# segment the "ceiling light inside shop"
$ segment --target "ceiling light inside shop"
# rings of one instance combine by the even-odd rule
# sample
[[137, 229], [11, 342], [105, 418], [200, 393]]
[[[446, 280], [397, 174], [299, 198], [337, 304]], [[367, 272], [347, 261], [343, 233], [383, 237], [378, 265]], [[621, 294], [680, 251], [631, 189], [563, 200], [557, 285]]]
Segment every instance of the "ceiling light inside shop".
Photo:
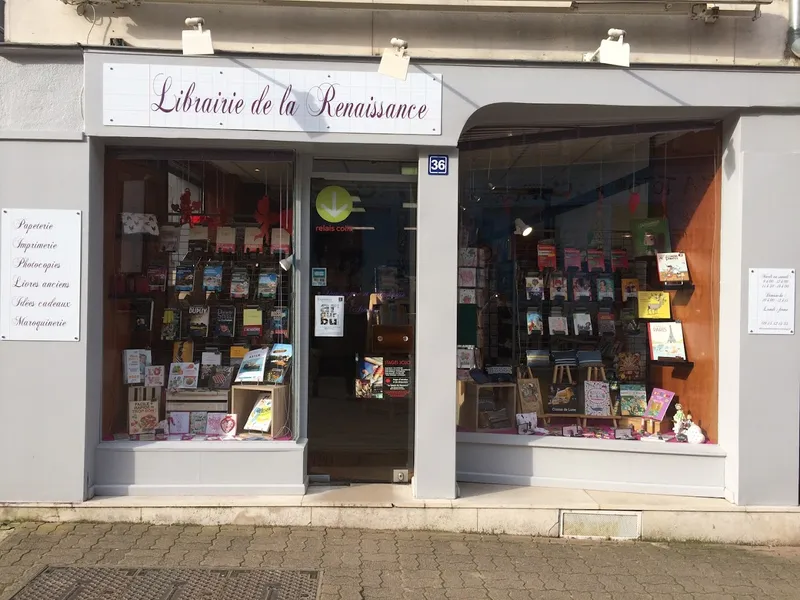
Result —
[[410, 61], [410, 57], [407, 54], [408, 43], [404, 40], [397, 38], [393, 38], [389, 41], [392, 47], [384, 49], [378, 71], [378, 73], [400, 80], [406, 81]]
[[184, 55], [214, 55], [214, 50], [210, 30], [203, 30], [204, 20], [202, 17], [190, 17], [185, 20], [185, 26], [193, 29], [182, 30], [182, 49]]
[[533, 230], [533, 228], [525, 223], [525, 222], [518, 218], [515, 221], [515, 234], [524, 236], [525, 237], [531, 234]]
[[409, 209], [413, 209], [417, 208], [417, 203], [413, 203], [405, 202], [402, 204], [402, 208]]
[[351, 209], [351, 213], [364, 213], [366, 212], [365, 208], [361, 207], [355, 207]]

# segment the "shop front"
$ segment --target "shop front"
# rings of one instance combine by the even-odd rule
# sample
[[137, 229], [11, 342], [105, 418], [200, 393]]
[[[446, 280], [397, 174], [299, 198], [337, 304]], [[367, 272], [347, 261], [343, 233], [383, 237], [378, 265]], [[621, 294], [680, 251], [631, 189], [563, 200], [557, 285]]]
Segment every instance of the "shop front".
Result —
[[[64, 323], [75, 321], [76, 339], [68, 341], [6, 327], [0, 353], [27, 377], [34, 377], [34, 354], [51, 363], [53, 381], [62, 381], [63, 404], [36, 435], [47, 451], [14, 465], [0, 501], [79, 501], [95, 495], [303, 495], [311, 483], [410, 483], [419, 499], [455, 499], [458, 481], [723, 497], [740, 504], [798, 504], [800, 413], [789, 379], [766, 376], [790, 368], [800, 350], [793, 334], [774, 336], [748, 332], [748, 270], [781, 278], [800, 253], [786, 219], [766, 219], [754, 196], [778, 198], [790, 189], [795, 142], [765, 146], [771, 132], [796, 125], [798, 115], [746, 112], [798, 91], [789, 74], [777, 72], [423, 64], [413, 66], [406, 82], [380, 76], [371, 63], [89, 51], [81, 57], [85, 96], [80, 132], [4, 135], [3, 207], [19, 219], [51, 221], [62, 208], [80, 211], [79, 311], [64, 310]], [[44, 193], [25, 203], [15, 201], [32, 171], [24, 157], [40, 164]], [[50, 487], [25, 480], [46, 461], [62, 464]], [[766, 479], [759, 462], [777, 456], [786, 477]], [[10, 324], [34, 320], [24, 303], [3, 316]], [[752, 418], [767, 396], [781, 419]], [[758, 244], [768, 227], [778, 245]], [[30, 437], [15, 436], [16, 443], [33, 448]]]

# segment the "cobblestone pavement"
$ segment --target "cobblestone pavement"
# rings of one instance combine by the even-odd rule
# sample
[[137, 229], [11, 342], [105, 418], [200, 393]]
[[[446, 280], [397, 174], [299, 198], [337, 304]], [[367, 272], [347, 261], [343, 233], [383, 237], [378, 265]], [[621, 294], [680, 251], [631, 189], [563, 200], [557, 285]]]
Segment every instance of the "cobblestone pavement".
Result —
[[783, 599], [800, 598], [800, 549], [684, 544], [591, 542], [507, 536], [296, 528], [153, 526], [145, 524], [12, 524], [12, 528], [0, 545], [0, 598], [5, 600], [45, 564], [76, 565], [259, 567], [310, 568], [323, 570], [322, 600], [421, 599], [559, 600], [694, 599], [714, 600]]

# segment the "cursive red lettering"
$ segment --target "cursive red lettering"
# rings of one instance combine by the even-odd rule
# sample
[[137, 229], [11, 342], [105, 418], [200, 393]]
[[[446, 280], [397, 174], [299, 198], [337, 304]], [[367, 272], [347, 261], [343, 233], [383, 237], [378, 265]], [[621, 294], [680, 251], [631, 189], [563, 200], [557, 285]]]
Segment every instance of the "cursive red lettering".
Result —
[[[173, 95], [173, 100], [171, 107], [167, 105], [166, 98], [168, 93], [172, 86], [172, 78], [163, 74], [158, 74], [153, 80], [154, 86], [154, 90], [158, 96], [158, 102], [151, 103], [151, 110], [154, 112], [158, 111], [166, 113], [173, 112], [177, 107], [177, 99], [175, 99]], [[160, 90], [156, 89], [159, 87], [159, 81], [161, 81], [160, 86]]]

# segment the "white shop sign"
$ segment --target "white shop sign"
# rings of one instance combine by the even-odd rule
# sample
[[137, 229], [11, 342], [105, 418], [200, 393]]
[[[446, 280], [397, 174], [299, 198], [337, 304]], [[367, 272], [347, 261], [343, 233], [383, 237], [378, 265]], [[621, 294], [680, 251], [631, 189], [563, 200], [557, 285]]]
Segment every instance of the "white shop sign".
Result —
[[74, 210], [18, 209], [3, 209], [0, 215], [0, 339], [23, 341], [78, 341], [80, 337], [81, 265], [81, 212]]
[[441, 135], [442, 87], [441, 76], [422, 73], [410, 73], [405, 82], [371, 71], [282, 70], [222, 66], [218, 67], [141, 64], [107, 64], [103, 65], [103, 122], [105, 126], [267, 131], [384, 134]]
[[748, 333], [753, 334], [793, 335], [795, 327], [795, 270], [782, 268], [750, 268], [749, 276]]

